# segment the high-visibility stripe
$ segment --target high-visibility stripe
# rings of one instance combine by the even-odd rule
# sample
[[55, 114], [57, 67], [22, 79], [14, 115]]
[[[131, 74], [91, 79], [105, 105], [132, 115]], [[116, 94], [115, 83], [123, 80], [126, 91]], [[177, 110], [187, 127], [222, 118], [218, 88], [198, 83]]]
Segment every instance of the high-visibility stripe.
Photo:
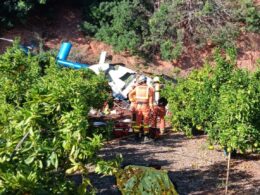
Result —
[[148, 99], [147, 101], [141, 102], [137, 102], [137, 105], [148, 105], [149, 104]]
[[160, 89], [160, 85], [155, 85], [155, 91], [161, 90]]
[[137, 129], [141, 127], [138, 125], [133, 125], [132, 128], [136, 128]]
[[138, 86], [136, 89], [136, 99], [137, 101], [142, 100], [148, 100], [149, 98], [149, 87], [147, 86]]
[[141, 131], [138, 129], [134, 129], [133, 130], [135, 133], [139, 133]]

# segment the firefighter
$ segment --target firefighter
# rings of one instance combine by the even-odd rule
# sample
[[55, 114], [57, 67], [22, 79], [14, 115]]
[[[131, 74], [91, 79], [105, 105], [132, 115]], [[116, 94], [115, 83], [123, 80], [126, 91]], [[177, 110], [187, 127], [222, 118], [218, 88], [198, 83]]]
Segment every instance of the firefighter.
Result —
[[[155, 136], [156, 138], [163, 134], [164, 134], [165, 128], [165, 120], [166, 110], [166, 106], [168, 102], [167, 102], [166, 98], [161, 98], [159, 97], [160, 89], [160, 84], [159, 77], [155, 77], [153, 80], [154, 89], [155, 93], [155, 104], [152, 116], [151, 128], [155, 131]], [[160, 132], [157, 133], [157, 120], [159, 116], [159, 126]]]
[[165, 122], [166, 110], [166, 106], [168, 102], [167, 102], [166, 98], [162, 97], [158, 99], [158, 105], [154, 106], [153, 116], [152, 119], [152, 123], [151, 125], [152, 129], [156, 129], [157, 127], [157, 120], [159, 117], [159, 127], [160, 131], [159, 134], [155, 133], [155, 138], [157, 138], [161, 135], [165, 133]]
[[136, 102], [136, 125], [132, 127], [135, 134], [136, 134], [136, 138], [140, 140], [140, 132], [142, 124], [143, 124], [144, 141], [149, 141], [149, 136], [148, 138], [149, 130], [149, 119], [151, 110], [153, 110], [153, 102], [154, 92], [152, 88], [147, 85], [147, 79], [144, 75], [140, 76], [138, 80], [138, 84], [129, 94], [129, 99], [133, 99], [135, 96]]
[[157, 77], [154, 77], [153, 82], [154, 94], [155, 98], [154, 99], [156, 104], [158, 104], [160, 89], [160, 81], [159, 77], [155, 76]]
[[[136, 125], [136, 106], [137, 108], [136, 97], [134, 93], [131, 97], [131, 99], [129, 96], [130, 106], [130, 110], [132, 114], [132, 128], [133, 130]], [[131, 91], [130, 90], [129, 94], [135, 89], [136, 85], [137, 84], [134, 84]]]

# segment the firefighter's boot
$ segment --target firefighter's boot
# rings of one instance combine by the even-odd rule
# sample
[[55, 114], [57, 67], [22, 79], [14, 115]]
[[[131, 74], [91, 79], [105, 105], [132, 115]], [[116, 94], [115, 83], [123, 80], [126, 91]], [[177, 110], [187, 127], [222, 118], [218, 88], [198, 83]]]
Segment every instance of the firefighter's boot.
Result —
[[152, 141], [152, 140], [148, 135], [144, 135], [143, 143], [148, 143]]
[[136, 125], [135, 121], [133, 126], [132, 126], [135, 137], [135, 141], [138, 142], [141, 140], [141, 135], [140, 126], [138, 125]]
[[147, 143], [152, 141], [152, 138], [151, 140], [150, 136], [148, 132], [144, 132], [143, 143]]
[[141, 133], [135, 133], [135, 140], [136, 142], [140, 142], [141, 140]]

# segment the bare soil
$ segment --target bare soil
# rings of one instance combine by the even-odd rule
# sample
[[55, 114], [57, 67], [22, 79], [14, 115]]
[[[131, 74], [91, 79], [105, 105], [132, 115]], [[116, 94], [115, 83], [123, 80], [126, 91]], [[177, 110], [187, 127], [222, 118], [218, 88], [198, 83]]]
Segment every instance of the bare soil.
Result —
[[[136, 142], [133, 135], [131, 133], [127, 136], [110, 140], [104, 146], [98, 155], [106, 160], [110, 160], [121, 154], [123, 158], [122, 167], [129, 165], [133, 165], [150, 166], [167, 170], [170, 178], [180, 195], [191, 194], [189, 195], [225, 194], [225, 187], [227, 164], [227, 157], [220, 146], [215, 145], [213, 150], [209, 149], [206, 135], [202, 132], [198, 135], [189, 138], [180, 132], [173, 132], [170, 123], [166, 122], [166, 127], [167, 133], [157, 140], [152, 140], [148, 143]], [[260, 194], [260, 154], [236, 154], [231, 157], [229, 185], [229, 195], [256, 195]], [[91, 180], [99, 195], [121, 195], [116, 185], [116, 179], [112, 176], [103, 176], [94, 173], [94, 166], [90, 175]], [[121, 109], [120, 102], [113, 109], [117, 110], [117, 114], [99, 118], [95, 118], [97, 121], [101, 119], [119, 121], [132, 116], [130, 111]]]
[[[12, 29], [8, 30], [0, 29], [0, 37], [13, 39], [17, 37], [20, 37], [22, 43], [30, 44], [32, 42], [38, 46], [42, 43], [45, 49], [56, 49], [58, 50], [62, 41], [69, 41], [74, 45], [70, 55], [70, 59], [82, 63], [93, 64], [98, 63], [99, 56], [102, 51], [106, 51], [111, 58], [110, 63], [121, 63], [139, 72], [144, 72], [148, 74], [165, 74], [172, 77], [175, 68], [180, 68], [180, 76], [186, 76], [192, 69], [201, 67], [206, 60], [209, 60], [214, 49], [214, 45], [208, 45], [199, 50], [193, 45], [187, 46], [186, 50], [178, 60], [166, 61], [161, 60], [159, 56], [155, 56], [153, 60], [149, 62], [146, 61], [137, 56], [133, 56], [127, 52], [115, 52], [112, 47], [102, 42], [98, 41], [86, 36], [81, 32], [80, 27], [82, 22], [81, 15], [81, 11], [77, 8], [69, 7], [65, 5], [61, 7], [57, 6], [53, 8], [55, 10], [55, 14], [51, 19], [39, 14], [29, 18], [26, 25], [19, 25]], [[260, 53], [260, 34], [252, 33], [243, 33], [237, 41], [238, 53], [238, 59], [237, 63], [238, 67], [252, 70], [256, 70], [256, 60], [259, 59]], [[9, 44], [0, 40], [0, 53], [2, 53]]]
[[[122, 153], [125, 164], [158, 164], [164, 169], [169, 171], [169, 175], [176, 185], [180, 194], [224, 194], [224, 189], [226, 170], [227, 158], [221, 150], [208, 150], [205, 135], [197, 136], [190, 140], [181, 133], [171, 133], [160, 140], [146, 144], [137, 143], [131, 138], [118, 140], [109, 144], [105, 145], [100, 154], [106, 159], [114, 158], [116, 154]], [[101, 51], [106, 50], [112, 57], [111, 63], [123, 63], [129, 67], [141, 72], [152, 73], [165, 73], [171, 76], [175, 67], [181, 68], [181, 75], [186, 75], [193, 69], [201, 66], [208, 55], [212, 53], [213, 48], [210, 46], [199, 51], [192, 46], [188, 48], [181, 58], [177, 61], [162, 61], [156, 56], [152, 62], [148, 63], [136, 56], [132, 56], [126, 52], [117, 53], [113, 51], [112, 47], [106, 44], [85, 36], [79, 29], [81, 22], [79, 9], [62, 7], [56, 10], [55, 20], [51, 22], [48, 19], [37, 16], [29, 19], [27, 25], [20, 25], [10, 30], [0, 31], [0, 37], [11, 38], [20, 37], [23, 43], [37, 42], [38, 46], [41, 41], [46, 49], [58, 49], [62, 41], [69, 40], [73, 45], [70, 58], [79, 62], [91, 64], [97, 63]], [[241, 155], [232, 158], [231, 162], [230, 183], [230, 194], [260, 194], [260, 155]], [[245, 68], [252, 70], [256, 68], [255, 63], [260, 55], [260, 35], [252, 33], [245, 33], [237, 40], [238, 52], [238, 67]], [[98, 190], [98, 194], [118, 194], [115, 184], [115, 178], [111, 177], [102, 177], [92, 173], [92, 181]], [[0, 54], [10, 44], [0, 41]]]
[[[194, 138], [190, 139], [181, 133], [172, 132], [159, 140], [144, 144], [135, 142], [133, 138], [121, 139], [106, 145], [99, 154], [106, 159], [113, 159], [117, 154], [122, 154], [124, 159], [123, 164], [126, 165], [132, 164], [137, 165], [144, 165], [144, 166], [152, 164], [157, 166], [161, 166], [161, 169], [167, 170], [169, 176], [176, 186], [180, 195], [189, 194], [224, 194], [227, 162], [227, 158], [222, 150], [209, 150], [206, 141], [206, 135], [195, 136]], [[252, 155], [238, 155], [231, 158], [231, 164], [229, 190], [229, 194], [240, 194], [253, 195], [260, 194], [260, 156], [251, 154]], [[98, 190], [98, 194], [119, 194], [116, 188], [116, 182], [114, 177], [110, 176], [102, 177], [96, 174], [92, 174], [93, 183]]]

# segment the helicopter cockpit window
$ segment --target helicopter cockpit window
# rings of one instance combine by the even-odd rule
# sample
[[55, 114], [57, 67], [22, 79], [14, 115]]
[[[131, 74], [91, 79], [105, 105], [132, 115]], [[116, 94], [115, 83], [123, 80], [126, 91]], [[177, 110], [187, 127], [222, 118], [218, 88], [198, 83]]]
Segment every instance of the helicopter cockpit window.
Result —
[[121, 78], [120, 76], [120, 79], [125, 82], [125, 84], [123, 88], [122, 89], [122, 90], [126, 89], [129, 84], [135, 79], [136, 75], [135, 73], [128, 73], [124, 74]]

